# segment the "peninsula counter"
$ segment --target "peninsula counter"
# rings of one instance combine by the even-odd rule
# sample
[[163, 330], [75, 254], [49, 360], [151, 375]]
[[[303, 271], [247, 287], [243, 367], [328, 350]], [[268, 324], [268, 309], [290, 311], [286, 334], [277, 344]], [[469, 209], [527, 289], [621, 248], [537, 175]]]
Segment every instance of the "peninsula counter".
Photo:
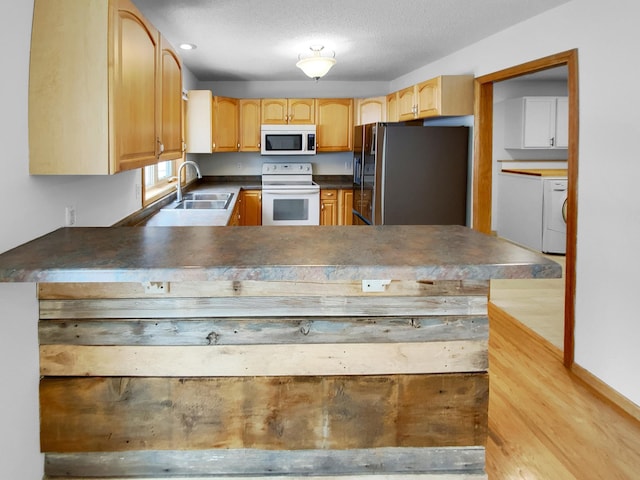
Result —
[[484, 479], [484, 449], [487, 434], [488, 380], [488, 291], [491, 278], [560, 278], [561, 267], [543, 256], [498, 239], [456, 226], [319, 227], [177, 227], [63, 228], [0, 255], [0, 282], [38, 282], [39, 305], [41, 448], [45, 455], [45, 475], [59, 479], [118, 478], [339, 478]]

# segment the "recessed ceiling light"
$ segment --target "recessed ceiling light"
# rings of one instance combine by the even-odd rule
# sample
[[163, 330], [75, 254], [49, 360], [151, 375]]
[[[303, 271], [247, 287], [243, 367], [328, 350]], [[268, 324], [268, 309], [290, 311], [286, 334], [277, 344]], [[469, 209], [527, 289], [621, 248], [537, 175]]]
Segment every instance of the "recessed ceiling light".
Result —
[[193, 50], [197, 48], [198, 47], [194, 44], [187, 43], [183, 43], [179, 45], [179, 49], [180, 48], [184, 50]]

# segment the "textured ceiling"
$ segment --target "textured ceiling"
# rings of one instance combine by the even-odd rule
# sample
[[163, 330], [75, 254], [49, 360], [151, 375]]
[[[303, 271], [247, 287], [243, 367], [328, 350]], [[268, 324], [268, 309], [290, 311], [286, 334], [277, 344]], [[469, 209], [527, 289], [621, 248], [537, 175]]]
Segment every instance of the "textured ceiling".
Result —
[[322, 45], [335, 52], [337, 63], [324, 79], [335, 81], [389, 81], [526, 19], [567, 2], [568, 0], [244, 0], [132, 0], [143, 13], [175, 47], [184, 42], [196, 44], [197, 50], [180, 52], [185, 65], [201, 81], [247, 81], [302, 80], [307, 78], [295, 65], [299, 53], [308, 52], [311, 45]]

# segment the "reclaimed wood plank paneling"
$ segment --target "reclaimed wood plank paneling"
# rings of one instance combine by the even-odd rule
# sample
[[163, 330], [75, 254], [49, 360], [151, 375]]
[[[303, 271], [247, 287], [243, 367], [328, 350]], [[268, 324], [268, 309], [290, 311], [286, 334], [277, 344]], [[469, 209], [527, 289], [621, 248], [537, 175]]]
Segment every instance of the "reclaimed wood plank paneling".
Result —
[[40, 345], [40, 374], [50, 376], [179, 376], [183, 377], [216, 376], [338, 375], [443, 373], [452, 372], [473, 372], [484, 371], [488, 369], [487, 340], [402, 343], [355, 344], [319, 344], [178, 346], [94, 346], [72, 345]]
[[[144, 477], [163, 478], [170, 473], [174, 479], [178, 476], [203, 476], [219, 478], [255, 478], [258, 473], [269, 473], [269, 478], [315, 478], [330, 479], [371, 478], [377, 480], [388, 478], [403, 478], [403, 474], [411, 475], [410, 479], [475, 479], [486, 478], [483, 473], [484, 451], [478, 447], [414, 448], [390, 448], [337, 450], [305, 450], [283, 451], [250, 449], [242, 450], [234, 449], [179, 451], [147, 451], [106, 453], [46, 454], [45, 473], [56, 478], [100, 478], [104, 476], [134, 478]], [[458, 474], [444, 475], [443, 471], [454, 471]]]
[[486, 435], [488, 395], [488, 376], [484, 374], [456, 374], [434, 375], [337, 376], [333, 377], [131, 378], [43, 378], [40, 383], [41, 427], [41, 447], [44, 452], [64, 453], [151, 450], [187, 450], [240, 448], [285, 450], [378, 448], [391, 446], [404, 447], [481, 446]]
[[178, 315], [183, 318], [211, 317], [218, 318], [222, 317], [325, 316], [402, 316], [451, 315], [487, 315], [487, 296], [374, 297], [299, 297], [238, 297], [182, 298], [49, 300], [40, 300], [40, 319], [117, 318], [170, 318]]
[[168, 282], [168, 287], [162, 294], [151, 294], [146, 292], [143, 284], [138, 282], [118, 283], [47, 283], [38, 285], [38, 298], [43, 299], [84, 299], [195, 297], [260, 296], [421, 296], [448, 295], [487, 295], [490, 283], [485, 280], [432, 280], [401, 281], [394, 280], [381, 292], [362, 293], [362, 282], [331, 282], [325, 283], [303, 282], [227, 281], [193, 282]]
[[488, 318], [484, 316], [458, 316], [444, 317], [427, 317], [381, 318], [354, 317], [350, 318], [338, 317], [260, 318], [223, 319], [197, 318], [184, 320], [179, 318], [161, 319], [104, 319], [46, 320], [38, 323], [40, 345], [64, 344], [71, 345], [220, 345], [338, 343], [423, 342], [427, 341], [476, 340], [488, 338]]

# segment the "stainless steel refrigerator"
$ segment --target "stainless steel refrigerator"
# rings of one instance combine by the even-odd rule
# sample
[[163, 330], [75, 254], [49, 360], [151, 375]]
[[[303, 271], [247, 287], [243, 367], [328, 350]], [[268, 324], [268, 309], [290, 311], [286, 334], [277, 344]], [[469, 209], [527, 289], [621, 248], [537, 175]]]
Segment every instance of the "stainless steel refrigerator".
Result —
[[468, 127], [417, 126], [391, 123], [377, 123], [355, 127], [354, 146], [354, 191], [353, 202], [354, 224], [391, 225], [465, 225], [467, 216], [467, 188], [469, 131]]

